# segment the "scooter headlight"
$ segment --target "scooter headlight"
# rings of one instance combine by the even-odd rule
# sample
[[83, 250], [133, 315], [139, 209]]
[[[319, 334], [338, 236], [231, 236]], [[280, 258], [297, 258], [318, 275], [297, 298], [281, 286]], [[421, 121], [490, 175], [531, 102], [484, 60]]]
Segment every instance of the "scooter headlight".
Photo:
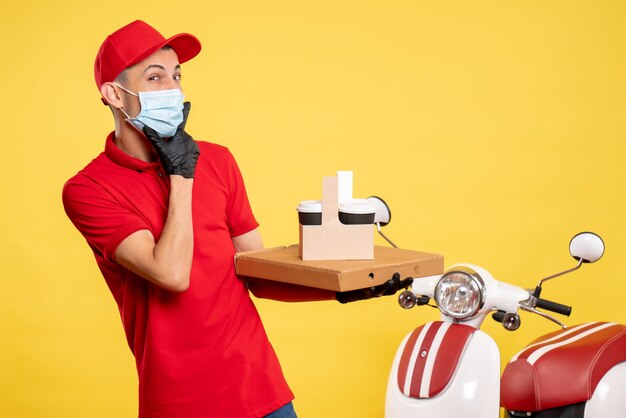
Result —
[[456, 319], [464, 319], [472, 317], [480, 310], [484, 303], [485, 289], [484, 283], [481, 277], [472, 270], [468, 269], [466, 270], [456, 270], [445, 273], [438, 282], [435, 288], [434, 296], [438, 307], [443, 314]]

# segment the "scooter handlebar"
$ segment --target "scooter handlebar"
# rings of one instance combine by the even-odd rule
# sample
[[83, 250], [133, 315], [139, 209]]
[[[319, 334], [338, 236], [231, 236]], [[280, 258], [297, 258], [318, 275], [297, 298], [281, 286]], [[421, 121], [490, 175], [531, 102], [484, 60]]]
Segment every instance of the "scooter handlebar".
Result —
[[536, 307], [551, 311], [560, 314], [567, 316], [570, 316], [572, 310], [571, 306], [567, 306], [562, 304], [550, 301], [545, 299], [537, 298], [537, 302]]

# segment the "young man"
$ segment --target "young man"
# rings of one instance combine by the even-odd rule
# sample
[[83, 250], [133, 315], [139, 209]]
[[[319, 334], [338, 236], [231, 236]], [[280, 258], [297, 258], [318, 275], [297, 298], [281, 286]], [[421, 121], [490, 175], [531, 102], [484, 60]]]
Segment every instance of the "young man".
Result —
[[63, 191], [63, 200], [67, 214], [92, 249], [99, 267], [118, 305], [128, 343], [136, 359], [139, 381], [139, 417], [296, 417], [291, 404], [293, 396], [282, 374], [278, 360], [268, 340], [248, 290], [257, 296], [289, 301], [337, 299], [342, 302], [393, 294], [411, 283], [394, 280], [374, 288], [337, 294], [329, 291], [238, 277], [235, 273], [233, 259], [235, 253], [264, 247], [246, 193], [242, 177], [233, 157], [227, 149], [215, 144], [195, 141], [184, 131], [191, 104], [183, 102], [180, 65], [196, 56], [202, 48], [198, 39], [189, 34], [180, 34], [167, 39], [145, 22], [135, 21], [112, 33], [100, 47], [95, 64], [95, 79], [103, 101], [113, 112], [115, 130], [106, 137], [105, 150], [67, 183]]

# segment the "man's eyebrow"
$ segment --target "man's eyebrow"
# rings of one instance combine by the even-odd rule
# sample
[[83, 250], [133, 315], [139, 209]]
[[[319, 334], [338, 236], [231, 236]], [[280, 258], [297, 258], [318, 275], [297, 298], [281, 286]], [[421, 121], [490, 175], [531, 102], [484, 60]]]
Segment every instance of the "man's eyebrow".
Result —
[[[165, 67], [161, 65], [157, 64], [152, 64], [148, 66], [145, 68], [144, 73], [151, 69], [152, 68], [157, 68], [162, 70], [165, 71]], [[181, 67], [179, 63], [175, 68], [176, 71], [181, 69]]]
[[163, 70], [165, 70], [164, 66], [156, 64], [152, 64], [152, 65], [147, 66], [144, 71], [144, 73], [153, 68], [157, 68]]

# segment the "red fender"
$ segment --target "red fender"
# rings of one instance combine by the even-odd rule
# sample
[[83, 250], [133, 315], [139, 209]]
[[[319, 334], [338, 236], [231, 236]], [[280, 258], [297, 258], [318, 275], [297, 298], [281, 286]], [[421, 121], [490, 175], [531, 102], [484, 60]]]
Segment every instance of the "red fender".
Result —
[[456, 369], [464, 349], [470, 337], [476, 329], [469, 326], [437, 321], [427, 323], [413, 331], [409, 337], [402, 353], [398, 369], [397, 380], [400, 391], [411, 398], [430, 398], [435, 396], [445, 389], [450, 381]]
[[545, 335], [534, 341], [522, 351], [513, 357], [505, 369], [501, 381], [501, 405], [508, 410], [521, 411], [538, 411], [586, 401], [591, 398], [598, 383], [607, 371], [617, 364], [626, 361], [626, 327], [620, 324], [597, 322], [579, 325]]

